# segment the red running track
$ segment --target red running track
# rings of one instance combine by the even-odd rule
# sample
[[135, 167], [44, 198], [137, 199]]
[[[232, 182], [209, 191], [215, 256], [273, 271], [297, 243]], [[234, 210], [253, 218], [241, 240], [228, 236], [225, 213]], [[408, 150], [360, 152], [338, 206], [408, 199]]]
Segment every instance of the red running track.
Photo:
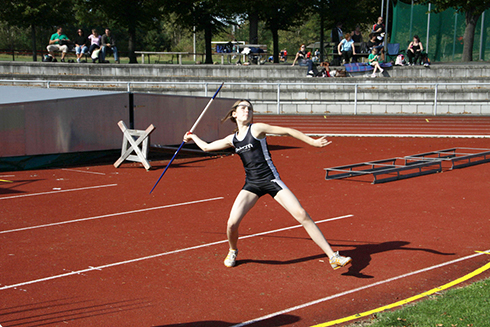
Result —
[[469, 117], [465, 116], [457, 116], [453, 117], [445, 116], [347, 116], [329, 116], [331, 115], [309, 116], [273, 115], [258, 115], [254, 117], [256, 122], [263, 122], [296, 128], [308, 134], [317, 135], [323, 134], [335, 136], [409, 136], [452, 137], [489, 137], [490, 125], [490, 116]]
[[[333, 271], [321, 251], [291, 217], [269, 197], [262, 198], [242, 223], [238, 266], [229, 270], [222, 263], [227, 251], [225, 226], [228, 213], [244, 179], [240, 160], [235, 156], [177, 159], [153, 193], [148, 193], [168, 161], [152, 162], [154, 169], [148, 172], [137, 163], [125, 163], [117, 170], [111, 165], [0, 173], [0, 179], [10, 181], [0, 183], [0, 267], [0, 325], [9, 326], [228, 326], [254, 321], [253, 326], [309, 326], [369, 310], [410, 297], [459, 278], [487, 263], [490, 256], [476, 252], [490, 250], [490, 209], [487, 204], [490, 182], [490, 163], [378, 185], [359, 179], [325, 181], [323, 168], [455, 147], [490, 148], [489, 139], [467, 138], [448, 138], [332, 137], [333, 144], [321, 149], [313, 148], [291, 138], [270, 136], [271, 153], [282, 178], [314, 219], [334, 248], [354, 259], [350, 267]], [[488, 271], [477, 278], [489, 277]]]

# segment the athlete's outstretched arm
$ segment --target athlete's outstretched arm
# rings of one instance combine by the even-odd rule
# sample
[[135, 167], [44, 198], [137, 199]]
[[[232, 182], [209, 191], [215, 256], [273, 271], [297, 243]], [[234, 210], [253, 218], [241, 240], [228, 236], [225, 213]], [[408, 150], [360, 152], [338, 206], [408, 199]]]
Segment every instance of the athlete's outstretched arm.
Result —
[[186, 133], [183, 140], [186, 142], [193, 141], [197, 144], [199, 148], [206, 152], [222, 150], [233, 146], [232, 142], [233, 134], [230, 135], [222, 139], [217, 140], [210, 143], [207, 142], [201, 139], [196, 135], [191, 133]]
[[312, 146], [318, 147], [322, 147], [326, 146], [332, 142], [328, 141], [325, 136], [321, 137], [317, 139], [314, 139], [295, 129], [285, 127], [277, 126], [270, 125], [262, 123], [257, 123], [252, 125], [253, 129], [252, 131], [256, 137], [261, 138], [268, 134], [283, 135], [287, 135], [291, 136], [308, 144]]

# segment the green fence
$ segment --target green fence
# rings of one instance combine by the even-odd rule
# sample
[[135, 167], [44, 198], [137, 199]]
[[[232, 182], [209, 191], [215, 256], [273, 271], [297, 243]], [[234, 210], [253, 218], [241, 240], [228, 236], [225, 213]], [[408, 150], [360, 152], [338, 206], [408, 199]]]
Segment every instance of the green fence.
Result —
[[[393, 8], [391, 43], [400, 43], [400, 49], [406, 49], [414, 35], [418, 35], [425, 49], [427, 48], [429, 56], [432, 61], [440, 61], [444, 62], [457, 61], [461, 61], [463, 50], [463, 39], [464, 31], [466, 26], [464, 13], [458, 13], [453, 9], [449, 9], [439, 14], [429, 13], [429, 5], [412, 5], [397, 1]], [[487, 10], [480, 18], [476, 27], [473, 51], [473, 61], [484, 60], [490, 58], [490, 41], [489, 37], [490, 21], [490, 10]]]

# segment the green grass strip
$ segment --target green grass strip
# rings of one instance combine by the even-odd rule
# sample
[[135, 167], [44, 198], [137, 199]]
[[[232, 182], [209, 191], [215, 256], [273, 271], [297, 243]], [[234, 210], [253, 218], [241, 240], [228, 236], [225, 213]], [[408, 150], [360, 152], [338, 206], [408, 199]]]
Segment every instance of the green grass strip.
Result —
[[[415, 306], [409, 306], [401, 310], [394, 312], [388, 312], [382, 313], [380, 312], [402, 306], [425, 297], [435, 294], [468, 280], [482, 273], [490, 268], [490, 263], [487, 263], [486, 265], [456, 280], [426, 292], [392, 304], [337, 320], [332, 321], [316, 325], [313, 327], [324, 327], [331, 326], [353, 320], [379, 313], [376, 318], [376, 321], [368, 325], [373, 327], [392, 326], [400, 326], [411, 327], [419, 326], [423, 327], [432, 326], [442, 327], [452, 325], [444, 325], [440, 317], [435, 317], [435, 313], [431, 313], [426, 317], [423, 313], [420, 318], [417, 314], [417, 319], [423, 319], [419, 322], [414, 320], [416, 314], [410, 314], [410, 317], [405, 318], [401, 316], [401, 312], [412, 308], [416, 308], [423, 303], [432, 302], [427, 301]], [[490, 304], [488, 300], [490, 297], [490, 286], [486, 285], [486, 292], [481, 293], [486, 296], [487, 301], [484, 310], [486, 312], [490, 312]], [[452, 314], [448, 317], [453, 321], [452, 326], [455, 326], [454, 319], [465, 319], [461, 313], [459, 318], [453, 318], [459, 315], [451, 310]], [[429, 323], [427, 319], [437, 319], [442, 322], [433, 322]], [[486, 326], [486, 325], [473, 324], [470, 322], [468, 326]], [[478, 306], [482, 298], [477, 298]], [[487, 315], [485, 320], [488, 325], [489, 320]], [[475, 305], [473, 304], [469, 306], [471, 308]], [[449, 312], [446, 309], [442, 312]], [[445, 308], [446, 304], [441, 306]], [[460, 324], [457, 326], [466, 326]], [[462, 311], [468, 312], [466, 309]], [[459, 291], [454, 289], [454, 292]]]

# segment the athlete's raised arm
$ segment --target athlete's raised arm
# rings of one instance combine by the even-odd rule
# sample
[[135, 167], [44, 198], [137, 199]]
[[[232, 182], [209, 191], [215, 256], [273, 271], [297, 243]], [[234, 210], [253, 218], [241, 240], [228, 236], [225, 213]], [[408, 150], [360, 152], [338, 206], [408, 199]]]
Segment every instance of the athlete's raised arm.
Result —
[[295, 129], [286, 127], [276, 126], [270, 125], [263, 123], [257, 123], [252, 125], [252, 132], [255, 137], [259, 138], [263, 138], [267, 134], [284, 135], [288, 135], [304, 142], [312, 146], [318, 147], [322, 147], [326, 146], [332, 142], [328, 141], [325, 136], [321, 137], [317, 139], [314, 139]]
[[196, 135], [192, 133], [186, 133], [183, 140], [188, 143], [190, 140], [194, 141], [199, 148], [206, 152], [222, 150], [233, 146], [232, 139], [233, 141], [233, 134], [231, 134], [224, 138], [209, 143], [201, 139]]

